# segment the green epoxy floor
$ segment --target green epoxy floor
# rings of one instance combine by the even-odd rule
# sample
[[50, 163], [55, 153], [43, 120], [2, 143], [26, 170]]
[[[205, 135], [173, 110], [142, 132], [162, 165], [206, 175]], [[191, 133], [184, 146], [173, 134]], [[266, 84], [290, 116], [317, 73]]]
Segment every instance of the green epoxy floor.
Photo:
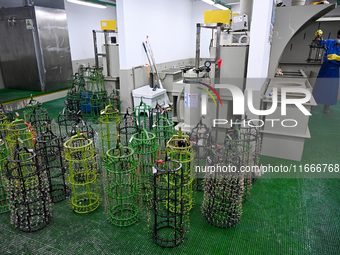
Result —
[[[243, 215], [241, 221], [236, 227], [229, 229], [218, 229], [208, 224], [201, 215], [200, 207], [203, 196], [202, 192], [196, 193], [196, 204], [190, 214], [190, 230], [185, 241], [182, 246], [171, 249], [163, 249], [152, 243], [151, 236], [148, 232], [147, 219], [146, 215], [135, 225], [125, 228], [115, 227], [105, 220], [103, 203], [96, 211], [89, 215], [79, 215], [71, 211], [68, 207], [68, 201], [63, 201], [53, 206], [53, 221], [44, 229], [34, 233], [24, 233], [17, 230], [10, 224], [9, 214], [0, 214], [0, 254], [7, 254], [317, 254], [340, 254], [340, 179], [314, 179], [292, 178], [290, 179], [259, 179], [254, 183], [250, 200], [243, 204]], [[340, 163], [340, 104], [332, 109], [332, 115], [322, 115], [322, 106], [315, 107], [310, 122], [311, 139], [306, 140], [302, 163]], [[63, 105], [64, 98], [43, 105], [55, 119]], [[261, 157], [262, 164], [287, 165], [296, 162], [268, 157]], [[103, 186], [99, 180], [99, 187]]]
[[47, 92], [34, 91], [32, 91], [13, 89], [0, 89], [0, 103], [5, 103], [13, 101], [18, 100], [26, 99], [31, 97], [32, 94], [33, 98], [35, 96], [41, 95], [65, 89], [66, 88]]

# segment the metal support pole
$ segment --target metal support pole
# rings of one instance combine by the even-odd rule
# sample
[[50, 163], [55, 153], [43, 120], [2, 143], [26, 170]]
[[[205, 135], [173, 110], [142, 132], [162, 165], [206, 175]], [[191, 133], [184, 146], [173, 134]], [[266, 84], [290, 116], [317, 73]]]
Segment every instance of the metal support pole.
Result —
[[197, 24], [196, 31], [196, 59], [195, 68], [197, 69], [199, 68], [200, 60], [200, 40], [201, 28], [200, 24]]
[[98, 56], [97, 43], [96, 32], [97, 31], [93, 30], [93, 37], [94, 45], [95, 59], [95, 63], [96, 67], [99, 67], [99, 61]]

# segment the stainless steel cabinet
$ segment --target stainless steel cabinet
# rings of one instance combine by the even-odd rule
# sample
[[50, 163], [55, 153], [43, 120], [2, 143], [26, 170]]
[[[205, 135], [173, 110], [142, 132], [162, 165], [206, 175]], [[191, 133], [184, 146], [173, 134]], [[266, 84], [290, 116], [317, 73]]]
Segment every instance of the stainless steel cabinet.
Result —
[[72, 73], [72, 68], [66, 15], [65, 10], [50, 8], [33, 6], [27, 7], [0, 9], [0, 53], [1, 69], [5, 86], [6, 88], [19, 89], [42, 91], [49, 91], [67, 87], [69, 78]]

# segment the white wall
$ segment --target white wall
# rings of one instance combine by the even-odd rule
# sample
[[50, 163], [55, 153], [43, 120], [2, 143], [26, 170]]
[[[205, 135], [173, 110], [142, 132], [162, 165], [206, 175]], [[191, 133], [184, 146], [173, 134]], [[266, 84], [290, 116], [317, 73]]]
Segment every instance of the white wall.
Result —
[[80, 5], [67, 2], [67, 0], [64, 0], [67, 17], [70, 44], [72, 60], [78, 60], [85, 59], [94, 58], [94, 52], [93, 35], [92, 30], [101, 30], [100, 21], [103, 20], [116, 20], [116, 7], [108, 5], [106, 9], [101, 9], [90, 7]]
[[[271, 45], [269, 41], [270, 29], [271, 18], [272, 14], [273, 0], [254, 0], [253, 3], [252, 17], [251, 30], [251, 41], [249, 50], [248, 67], [247, 78], [266, 78], [268, 74], [268, 69], [270, 54]], [[247, 88], [260, 89], [261, 84], [254, 84], [247, 82]]]
[[146, 0], [142, 1], [138, 0], [117, 0], [117, 15], [120, 46], [119, 50], [120, 58], [120, 65], [121, 69], [129, 69], [135, 66], [144, 65], [148, 62], [142, 44], [145, 40], [147, 35], [149, 36], [156, 63], [161, 63], [193, 57], [191, 46], [191, 4], [190, 0]]

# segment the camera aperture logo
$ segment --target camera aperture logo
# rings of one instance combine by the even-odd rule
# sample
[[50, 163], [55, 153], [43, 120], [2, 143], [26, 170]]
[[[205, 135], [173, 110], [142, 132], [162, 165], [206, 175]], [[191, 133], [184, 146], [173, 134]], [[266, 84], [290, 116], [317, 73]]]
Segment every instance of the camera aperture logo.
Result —
[[[233, 115], [246, 115], [245, 108], [246, 105], [249, 112], [259, 117], [259, 119], [254, 119], [248, 120], [248, 125], [256, 127], [260, 127], [264, 126], [265, 122], [271, 124], [273, 128], [278, 121], [283, 127], [295, 127], [298, 125], [298, 121], [294, 119], [271, 119], [267, 117], [263, 120], [262, 116], [268, 116], [279, 110], [281, 116], [287, 116], [287, 106], [289, 105], [297, 107], [305, 116], [310, 116], [311, 114], [304, 105], [311, 100], [311, 93], [307, 88], [282, 87], [279, 92], [278, 87], [273, 88], [270, 99], [271, 104], [269, 109], [257, 109], [254, 107], [253, 96], [253, 89], [248, 89], [246, 95], [238, 86], [227, 84], [216, 84], [215, 88], [207, 84], [203, 83], [200, 83], [215, 93], [222, 107], [222, 100], [216, 89], [227, 89], [231, 92], [233, 108]], [[219, 125], [234, 124], [232, 120], [222, 119], [213, 119], [213, 128]], [[208, 101], [203, 94], [201, 104], [202, 114], [206, 116]], [[200, 89], [206, 92], [213, 100], [216, 107], [217, 105], [216, 101], [211, 92], [205, 89], [198, 87]], [[256, 125], [253, 123], [259, 123]]]

